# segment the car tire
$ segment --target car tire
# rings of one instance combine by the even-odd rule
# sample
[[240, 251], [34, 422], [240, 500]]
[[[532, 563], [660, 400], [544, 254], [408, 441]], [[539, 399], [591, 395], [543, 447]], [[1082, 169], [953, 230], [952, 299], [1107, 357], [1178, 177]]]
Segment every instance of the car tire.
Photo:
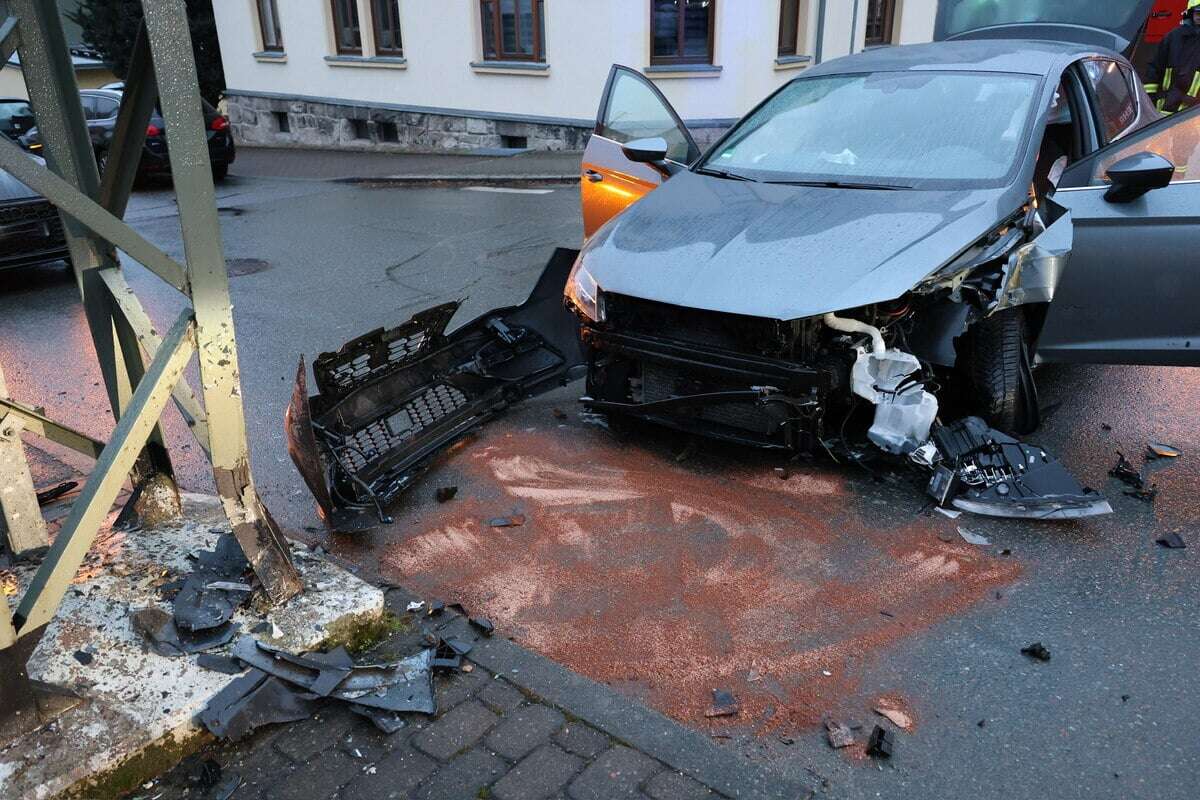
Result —
[[106, 169], [108, 160], [108, 150], [97, 150], [95, 154], [96, 162], [99, 175], [102, 179]]
[[970, 349], [965, 372], [971, 391], [970, 404], [975, 414], [984, 418], [992, 427], [1016, 435], [1026, 434], [1037, 428], [1040, 421], [1036, 387], [1033, 380], [1024, 312], [1022, 308], [1010, 308], [992, 315], [975, 324], [970, 332]]
[[229, 166], [226, 164], [221, 164], [219, 165], [213, 165], [212, 169], [213, 179], [218, 182], [225, 180], [228, 174]]

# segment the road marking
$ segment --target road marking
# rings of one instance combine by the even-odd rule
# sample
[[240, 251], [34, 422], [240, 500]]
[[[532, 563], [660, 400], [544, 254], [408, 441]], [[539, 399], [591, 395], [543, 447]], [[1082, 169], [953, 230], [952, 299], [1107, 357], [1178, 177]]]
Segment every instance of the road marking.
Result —
[[477, 186], [463, 187], [463, 191], [485, 192], [498, 193], [521, 194], [541, 195], [551, 193], [555, 191], [554, 189], [524, 189], [501, 187]]

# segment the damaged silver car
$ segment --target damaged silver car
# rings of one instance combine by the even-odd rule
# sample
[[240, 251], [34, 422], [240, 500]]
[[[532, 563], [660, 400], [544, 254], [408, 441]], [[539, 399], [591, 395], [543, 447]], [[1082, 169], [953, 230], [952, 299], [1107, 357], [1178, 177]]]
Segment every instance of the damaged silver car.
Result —
[[[553, 377], [571, 374], [576, 354], [587, 367], [586, 406], [597, 412], [638, 418], [689, 432], [782, 451], [860, 452], [859, 442], [931, 469], [930, 491], [939, 502], [979, 513], [1039, 519], [1086, 516], [1112, 510], [1043, 450], [1014, 439], [1040, 424], [1034, 366], [1054, 362], [1200, 366], [1200, 267], [1200, 108], [1162, 119], [1124, 56], [1152, 5], [1144, 0], [1026, 2], [1012, 19], [972, 16], [978, 3], [942, 0], [933, 44], [875, 49], [813, 67], [771, 95], [703, 155], [658, 89], [633, 69], [613, 67], [583, 164], [585, 243], [566, 278], [566, 306], [577, 324], [583, 350], [574, 351], [556, 334], [520, 333], [557, 354]], [[353, 461], [397, 461], [383, 440], [375, 451], [347, 450], [340, 422], [384, 424], [410, 394], [312, 427], [330, 437], [321, 454], [330, 482], [361, 508], [375, 502], [355, 481], [335, 477]], [[388, 367], [430, 386], [474, 381], [482, 353], [515, 352], [503, 336], [478, 321], [465, 329], [467, 349], [435, 368], [415, 357]], [[409, 451], [434, 440], [403, 424]], [[538, 286], [555, 281], [562, 253]], [[321, 408], [342, 402], [322, 389]], [[370, 484], [371, 492], [388, 500], [388, 487]]]

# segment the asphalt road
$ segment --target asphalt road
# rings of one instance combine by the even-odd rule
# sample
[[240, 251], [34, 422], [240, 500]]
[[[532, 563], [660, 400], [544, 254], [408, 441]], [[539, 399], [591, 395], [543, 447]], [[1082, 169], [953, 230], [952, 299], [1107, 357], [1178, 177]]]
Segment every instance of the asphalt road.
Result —
[[[331, 542], [338, 552], [430, 595], [463, 597], [514, 638], [796, 777], [823, 775], [832, 797], [1191, 798], [1200, 795], [1199, 603], [1200, 597], [1200, 371], [1155, 368], [1060, 367], [1039, 372], [1044, 405], [1060, 404], [1034, 439], [1058, 455], [1088, 484], [1108, 492], [1116, 514], [1074, 523], [1005, 522], [923, 515], [921, 491], [906, 477], [883, 481], [818, 460], [785, 482], [772, 475], [770, 458], [703, 444], [679, 459], [684, 443], [668, 434], [635, 432], [620, 439], [574, 415], [575, 386], [529, 403], [443, 460], [396, 511], [396, 524], [358, 538]], [[231, 281], [254, 468], [264, 498], [282, 524], [308, 539], [324, 537], [284, 448], [281, 422], [299, 355], [312, 355], [446, 299], [467, 298], [460, 318], [522, 299], [554, 247], [579, 242], [578, 189], [558, 187], [543, 195], [444, 189], [373, 189], [312, 181], [236, 177], [219, 189], [226, 249], [236, 268]], [[13, 395], [100, 437], [112, 429], [74, 285], [63, 268], [0, 273], [0, 357]], [[874, 726], [881, 703], [906, 710], [915, 721], [911, 732], [896, 732], [896, 756], [883, 763], [827, 747], [819, 722], [824, 714]], [[1118, 449], [1137, 457], [1152, 439], [1182, 448], [1183, 458], [1152, 466], [1161, 495], [1152, 506], [1125, 496], [1106, 474]], [[139, 231], [170, 253], [180, 255], [178, 223], [168, 190], [136, 194], [129, 213]], [[185, 488], [210, 490], [205, 464], [173, 411], [166, 427]], [[132, 264], [128, 275], [158, 325], [167, 326], [181, 304], [174, 292]], [[708, 690], [731, 687], [744, 703], [739, 718], [713, 722], [702, 715]], [[526, 513], [526, 526], [496, 532], [480, 520], [506, 513]], [[442, 507], [431, 501], [434, 485], [460, 485], [459, 500]], [[1190, 549], [1166, 551], [1153, 541], [1166, 530], [1180, 532]], [[1018, 651], [1037, 640], [1053, 652], [1048, 664], [1029, 660]], [[954, 539], [959, 524], [992, 540], [978, 548]]]

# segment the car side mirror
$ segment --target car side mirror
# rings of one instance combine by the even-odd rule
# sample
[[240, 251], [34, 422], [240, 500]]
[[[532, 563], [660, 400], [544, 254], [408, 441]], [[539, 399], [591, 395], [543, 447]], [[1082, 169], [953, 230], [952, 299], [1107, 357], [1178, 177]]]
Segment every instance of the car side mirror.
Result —
[[1142, 152], [1123, 159], [1112, 165], [1106, 173], [1112, 184], [1105, 194], [1105, 200], [1114, 203], [1127, 203], [1137, 199], [1152, 190], [1165, 187], [1170, 184], [1175, 172], [1175, 166], [1167, 159], [1160, 155], [1149, 152]]
[[665, 161], [670, 146], [662, 136], [631, 141], [622, 146], [622, 151], [626, 158], [636, 163], [644, 163], [653, 164]]

